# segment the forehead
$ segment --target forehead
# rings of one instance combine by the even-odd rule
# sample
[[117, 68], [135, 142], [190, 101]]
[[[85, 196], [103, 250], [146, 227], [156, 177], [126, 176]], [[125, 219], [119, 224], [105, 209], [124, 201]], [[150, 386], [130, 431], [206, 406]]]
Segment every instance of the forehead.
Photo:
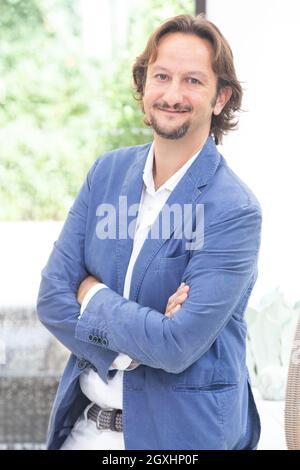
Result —
[[156, 65], [158, 64], [168, 68], [176, 68], [192, 70], [203, 69], [212, 73], [212, 46], [209, 41], [192, 34], [179, 33], [169, 33], [165, 35], [160, 39], [157, 50], [157, 58], [148, 65]]

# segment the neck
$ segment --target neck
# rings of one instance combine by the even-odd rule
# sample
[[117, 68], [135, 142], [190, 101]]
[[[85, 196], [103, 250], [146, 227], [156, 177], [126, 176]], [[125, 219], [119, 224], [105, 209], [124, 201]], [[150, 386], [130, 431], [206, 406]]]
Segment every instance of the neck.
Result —
[[188, 142], [184, 139], [172, 140], [162, 138], [154, 133], [154, 150], [153, 173], [156, 189], [171, 177], [177, 171], [203, 146], [207, 139], [207, 135], [205, 138], [200, 138], [196, 141], [192, 142]]

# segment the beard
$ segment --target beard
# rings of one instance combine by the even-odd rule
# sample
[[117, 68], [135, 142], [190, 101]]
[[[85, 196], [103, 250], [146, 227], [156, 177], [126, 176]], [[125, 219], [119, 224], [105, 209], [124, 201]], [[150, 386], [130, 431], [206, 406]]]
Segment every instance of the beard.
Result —
[[187, 132], [190, 127], [190, 120], [188, 120], [179, 126], [175, 128], [171, 129], [167, 129], [159, 125], [159, 124], [156, 118], [152, 115], [150, 117], [150, 124], [155, 132], [161, 137], [166, 139], [175, 140], [179, 139], [185, 136]]

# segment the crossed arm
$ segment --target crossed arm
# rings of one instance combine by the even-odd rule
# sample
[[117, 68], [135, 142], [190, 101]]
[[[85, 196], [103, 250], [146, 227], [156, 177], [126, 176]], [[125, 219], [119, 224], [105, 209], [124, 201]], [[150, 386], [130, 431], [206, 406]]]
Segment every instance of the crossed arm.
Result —
[[[89, 276], [84, 263], [84, 245], [90, 186], [89, 175], [69, 213], [66, 223], [43, 272], [38, 301], [37, 310], [40, 320], [65, 346], [79, 358], [83, 357], [94, 365], [102, 379], [107, 383], [107, 371], [120, 351], [138, 362], [156, 368], [161, 368], [172, 373], [178, 373], [186, 368], [206, 352], [230, 318], [236, 306], [252, 280], [258, 254], [261, 219], [259, 208], [253, 204], [230, 209], [206, 229], [204, 247], [192, 255], [182, 279], [189, 287], [189, 293], [181, 307], [173, 315], [167, 315], [124, 298], [109, 288], [100, 290], [89, 302], [86, 313], [78, 320], [80, 306], [77, 300], [77, 295], [83, 281]], [[105, 346], [91, 342], [91, 335], [100, 337], [105, 335], [108, 340]]]
[[[182, 304], [187, 297], [189, 288], [183, 281], [174, 294], [169, 297], [166, 308], [165, 315], [170, 318], [180, 309]], [[82, 281], [79, 287], [77, 294], [77, 301], [81, 306], [81, 310], [84, 311], [83, 304], [87, 305], [89, 296], [86, 295], [90, 292], [90, 297], [92, 297], [94, 288], [98, 289], [97, 288], [100, 284], [101, 280], [93, 276], [89, 275]], [[115, 362], [111, 364], [112, 369], [130, 370], [134, 369], [139, 366], [139, 363], [135, 361], [129, 361], [132, 359], [125, 355], [120, 354]]]
[[[171, 318], [181, 307], [182, 303], [186, 300], [187, 296], [188, 296], [189, 286], [182, 282], [176, 291], [176, 292], [169, 297], [165, 311], [165, 315]], [[81, 282], [77, 292], [77, 300], [80, 305], [82, 305], [83, 300], [87, 293], [93, 286], [98, 285], [101, 280], [91, 275], [89, 275]]]
[[[53, 248], [47, 263], [42, 272], [42, 277], [37, 302], [37, 313], [41, 322], [63, 345], [79, 359], [84, 359], [96, 368], [101, 378], [106, 382], [108, 371], [118, 353], [108, 349], [103, 349], [94, 344], [87, 344], [75, 338], [75, 332], [80, 311], [80, 306], [87, 289], [83, 290], [84, 285], [90, 287], [87, 283], [90, 278], [84, 262], [84, 245], [88, 204], [93, 167], [90, 171], [69, 213], [61, 233]], [[178, 299], [177, 303], [173, 302], [172, 308], [178, 310], [185, 296]], [[171, 314], [172, 310], [169, 302], [165, 314]], [[84, 295], [78, 297], [80, 291]]]

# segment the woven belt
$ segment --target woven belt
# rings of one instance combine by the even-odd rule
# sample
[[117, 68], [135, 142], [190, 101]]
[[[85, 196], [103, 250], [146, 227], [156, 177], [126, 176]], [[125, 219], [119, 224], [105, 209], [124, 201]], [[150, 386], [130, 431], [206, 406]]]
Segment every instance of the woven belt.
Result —
[[109, 429], [114, 431], [123, 432], [122, 414], [122, 410], [118, 409], [106, 408], [102, 408], [95, 404], [90, 407], [87, 413], [87, 417], [95, 422], [97, 429], [102, 430]]

